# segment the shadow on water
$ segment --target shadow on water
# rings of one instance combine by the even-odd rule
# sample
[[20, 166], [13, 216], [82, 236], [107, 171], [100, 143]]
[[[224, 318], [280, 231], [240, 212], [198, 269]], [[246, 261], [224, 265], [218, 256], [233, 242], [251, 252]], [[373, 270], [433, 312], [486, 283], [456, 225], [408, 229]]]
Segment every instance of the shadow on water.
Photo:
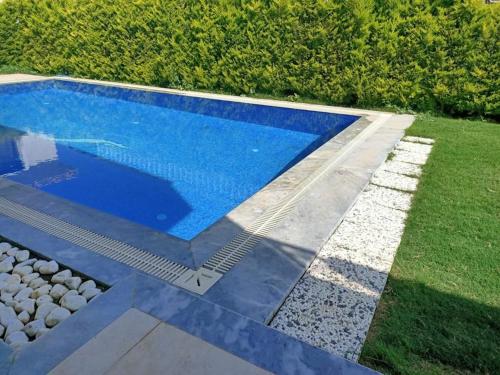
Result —
[[164, 232], [173, 227], [191, 212], [191, 207], [175, 189], [170, 181], [153, 176], [115, 162], [103, 159], [90, 154], [56, 142], [51, 138], [23, 132], [0, 126], [0, 174], [14, 181], [96, 209], [129, 219]]

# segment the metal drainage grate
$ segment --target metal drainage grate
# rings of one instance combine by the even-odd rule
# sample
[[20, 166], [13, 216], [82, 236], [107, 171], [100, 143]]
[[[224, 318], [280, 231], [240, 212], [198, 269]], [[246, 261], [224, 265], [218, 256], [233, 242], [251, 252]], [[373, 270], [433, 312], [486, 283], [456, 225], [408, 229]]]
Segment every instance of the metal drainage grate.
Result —
[[27, 207], [13, 202], [4, 198], [0, 197], [0, 213], [50, 234], [122, 263], [169, 282], [173, 282], [188, 271], [192, 271], [189, 268], [130, 245], [116, 240], [111, 239], [68, 223]]
[[272, 208], [268, 210], [242, 232], [232, 239], [228, 244], [223, 247], [205, 263], [202, 267], [208, 270], [224, 274], [230, 270], [235, 265], [267, 235], [277, 226], [280, 221], [288, 215], [302, 195], [298, 194], [293, 197], [279, 203]]

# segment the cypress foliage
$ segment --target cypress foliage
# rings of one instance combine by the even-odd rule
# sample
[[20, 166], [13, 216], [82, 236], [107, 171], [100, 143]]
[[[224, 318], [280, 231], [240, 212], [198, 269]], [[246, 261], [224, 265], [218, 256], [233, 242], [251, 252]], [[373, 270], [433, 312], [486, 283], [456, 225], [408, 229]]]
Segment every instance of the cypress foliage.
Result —
[[500, 112], [500, 7], [470, 0], [151, 0], [6, 0], [0, 4], [0, 65], [17, 65], [45, 74], [60, 74], [179, 88], [221, 91], [236, 94], [256, 93], [304, 97], [342, 105], [374, 107], [393, 107], [423, 111], [439, 111], [455, 114], [498, 116]]

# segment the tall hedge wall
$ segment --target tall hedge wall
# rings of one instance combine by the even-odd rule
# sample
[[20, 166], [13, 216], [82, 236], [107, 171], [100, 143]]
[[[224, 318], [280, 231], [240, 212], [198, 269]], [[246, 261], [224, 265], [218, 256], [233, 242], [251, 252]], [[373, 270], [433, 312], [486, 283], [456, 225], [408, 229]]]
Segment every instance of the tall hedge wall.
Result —
[[0, 4], [0, 64], [23, 66], [44, 74], [64, 74], [188, 89], [201, 89], [239, 94], [260, 93], [306, 97], [338, 104], [377, 107], [389, 106], [463, 114], [500, 115], [500, 7], [483, 5], [482, 1], [424, 0], [6, 0]]

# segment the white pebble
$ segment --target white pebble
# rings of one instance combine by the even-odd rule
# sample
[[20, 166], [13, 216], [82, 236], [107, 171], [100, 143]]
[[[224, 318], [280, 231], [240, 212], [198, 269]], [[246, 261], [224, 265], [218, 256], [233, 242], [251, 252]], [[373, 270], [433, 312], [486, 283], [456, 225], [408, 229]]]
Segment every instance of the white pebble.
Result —
[[18, 319], [24, 324], [28, 323], [30, 319], [30, 315], [27, 311], [23, 311], [18, 315]]
[[47, 295], [42, 295], [36, 299], [36, 305], [39, 306], [43, 305], [45, 303], [49, 303], [53, 302], [53, 298], [50, 295], [46, 294]]
[[29, 259], [30, 255], [30, 252], [27, 250], [20, 250], [14, 255], [17, 261], [19, 262], [23, 262]]
[[28, 259], [22, 262], [18, 263], [19, 266], [25, 266], [27, 265], [32, 266], [39, 260], [35, 258], [31, 258], [29, 259]]
[[52, 286], [50, 285], [44, 285], [34, 290], [31, 295], [32, 298], [37, 299], [42, 296], [44, 295], [48, 295], [50, 292], [52, 288]]
[[15, 284], [19, 284], [21, 281], [21, 276], [17, 274], [11, 274], [7, 280], [5, 281], [8, 283]]
[[87, 304], [87, 300], [83, 296], [77, 295], [73, 295], [67, 296], [65, 295], [62, 300], [61, 303], [62, 307], [64, 307], [73, 312], [78, 310]]
[[30, 266], [22, 266], [16, 265], [18, 266], [15, 266], [12, 272], [21, 276], [22, 277], [32, 273], [33, 272], [33, 268]]
[[7, 259], [6, 259], [0, 262], [0, 272], [10, 272], [13, 268], [12, 262]]
[[35, 314], [35, 320], [45, 320], [46, 316], [54, 309], [58, 307], [59, 306], [54, 303], [52, 303], [48, 302], [50, 303], [45, 303], [39, 306]]
[[10, 345], [15, 348], [18, 348], [25, 345], [29, 342], [29, 340], [25, 333], [20, 331], [16, 331], [7, 336], [6, 339], [6, 343]]
[[80, 277], [70, 277], [72, 278], [68, 278], [65, 282], [65, 285], [70, 289], [77, 290], [81, 284], [82, 281]]
[[69, 317], [71, 315], [70, 311], [65, 308], [61, 307], [57, 307], [48, 314], [45, 319], [45, 322], [48, 327], [52, 327], [58, 324]]
[[22, 311], [26, 311], [30, 314], [33, 314], [35, 311], [35, 300], [30, 298], [28, 299], [26, 299], [20, 302], [15, 305], [15, 310], [18, 314], [19, 313]]
[[38, 268], [39, 273], [43, 274], [44, 275], [52, 274], [56, 273], [59, 269], [59, 267], [58, 263], [52, 260], [52, 261], [49, 262], [45, 264], [40, 265], [39, 270]]
[[35, 336], [40, 329], [45, 328], [45, 323], [43, 319], [37, 319], [25, 325], [26, 326], [22, 329], [27, 335], [31, 337]]
[[19, 249], [16, 247], [10, 247], [12, 248], [8, 250], [7, 253], [8, 256], [14, 257], [16, 253], [17, 253]]
[[51, 282], [53, 283], [62, 284], [68, 279], [72, 277], [72, 273], [71, 270], [67, 269], [62, 271], [61, 271], [52, 276]]
[[11, 275], [9, 273], [3, 272], [4, 273], [0, 273], [0, 282], [5, 282], [9, 279]]
[[58, 300], [68, 292], [68, 288], [61, 284], [58, 284], [54, 285], [49, 294], [54, 300]]
[[14, 300], [20, 302], [30, 297], [33, 291], [33, 289], [28, 287], [22, 289], [15, 295]]
[[0, 254], [5, 252], [11, 249], [12, 247], [9, 243], [5, 242], [1, 242], [0, 245]]
[[97, 288], [87, 288], [82, 294], [82, 295], [87, 301], [91, 299], [100, 294], [101, 294], [101, 290]]
[[34, 289], [36, 289], [44, 285], [48, 284], [48, 282], [42, 278], [40, 277], [37, 278], [32, 280], [28, 285]]
[[0, 294], [0, 301], [6, 303], [13, 300], [13, 293], [10, 293], [6, 292], [8, 291], [2, 290]]
[[15, 320], [11, 320], [7, 326], [6, 325], [6, 330], [5, 335], [6, 337], [13, 332], [19, 331], [23, 329], [24, 328], [24, 324], [21, 321], [17, 319], [17, 315]]
[[27, 275], [26, 275], [22, 277], [22, 282], [28, 284], [33, 280], [38, 278], [40, 276], [39, 273], [32, 273]]
[[96, 283], [92, 280], [88, 280], [84, 282], [83, 282], [78, 289], [79, 293], [83, 293], [87, 288], [96, 288]]
[[44, 260], [40, 260], [36, 262], [35, 262], [33, 266], [33, 269], [38, 272], [40, 267], [41, 266], [47, 264], [48, 262]]
[[0, 324], [5, 327], [6, 326], [14, 320], [17, 320], [17, 316], [13, 308], [11, 307], [1, 307], [0, 310]]

